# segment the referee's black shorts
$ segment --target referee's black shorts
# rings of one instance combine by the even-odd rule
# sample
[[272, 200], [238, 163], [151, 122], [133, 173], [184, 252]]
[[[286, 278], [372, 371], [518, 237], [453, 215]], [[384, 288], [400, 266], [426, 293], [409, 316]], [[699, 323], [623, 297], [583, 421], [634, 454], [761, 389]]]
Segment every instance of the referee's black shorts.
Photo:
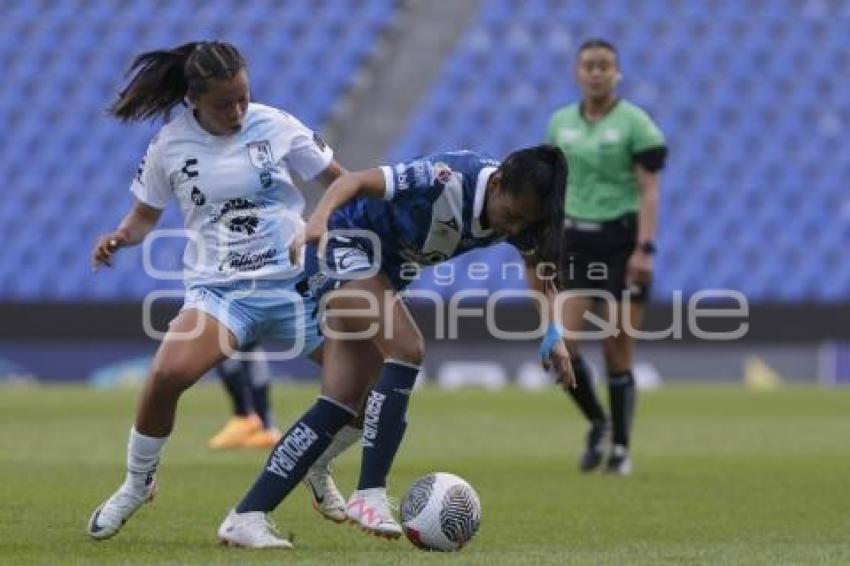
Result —
[[644, 303], [648, 298], [651, 284], [637, 284], [629, 287], [627, 267], [629, 258], [635, 249], [637, 236], [637, 215], [628, 214], [613, 220], [603, 221], [588, 221], [570, 218], [566, 219], [563, 235], [560, 271], [561, 283], [566, 290], [600, 290], [610, 292], [618, 302], [622, 301], [624, 293], [629, 292], [634, 303]]

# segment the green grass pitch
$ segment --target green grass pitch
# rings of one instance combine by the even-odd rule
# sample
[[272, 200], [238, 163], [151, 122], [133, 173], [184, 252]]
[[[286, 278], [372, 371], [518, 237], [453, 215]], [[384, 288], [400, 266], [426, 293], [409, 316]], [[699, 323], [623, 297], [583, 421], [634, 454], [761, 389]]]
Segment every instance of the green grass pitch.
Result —
[[[283, 533], [295, 533], [295, 551], [243, 551], [219, 547], [214, 536], [219, 522], [253, 480], [266, 455], [260, 452], [210, 453], [204, 443], [226, 417], [227, 405], [219, 387], [201, 387], [187, 394], [182, 403], [176, 431], [166, 451], [159, 476], [161, 490], [156, 501], [140, 511], [117, 537], [101, 543], [87, 539], [83, 529], [91, 511], [122, 480], [125, 443], [137, 392], [125, 390], [99, 392], [76, 387], [0, 388], [0, 563], [5, 564], [449, 564], [519, 565], [524, 564], [850, 564], [850, 392], [795, 388], [760, 395], [729, 387], [673, 387], [641, 396], [635, 436], [635, 473], [630, 478], [579, 475], [575, 467], [585, 428], [561, 392], [554, 390], [543, 393], [465, 391], [450, 393], [425, 388], [412, 398], [409, 431], [391, 478], [390, 492], [399, 497], [412, 480], [429, 471], [451, 471], [473, 483], [482, 498], [483, 522], [478, 537], [463, 551], [452, 555], [421, 553], [403, 539], [393, 542], [368, 537], [353, 527], [323, 521], [311, 510], [305, 488], [300, 488], [274, 513]], [[304, 409], [316, 393], [316, 386], [277, 386], [275, 400], [279, 421], [285, 424]], [[337, 480], [347, 493], [354, 484], [360, 456], [352, 450], [338, 463]]]

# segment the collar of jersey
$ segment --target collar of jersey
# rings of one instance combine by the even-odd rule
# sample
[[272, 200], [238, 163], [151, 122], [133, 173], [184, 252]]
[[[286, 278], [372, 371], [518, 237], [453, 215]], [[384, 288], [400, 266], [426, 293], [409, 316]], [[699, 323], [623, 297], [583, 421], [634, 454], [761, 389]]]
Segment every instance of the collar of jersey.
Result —
[[184, 113], [187, 122], [192, 130], [203, 139], [212, 143], [219, 143], [217, 144], [227, 143], [231, 140], [233, 136], [218, 136], [211, 133], [204, 129], [197, 120], [191, 107], [187, 107]]
[[578, 114], [580, 119], [586, 126], [591, 127], [598, 125], [613, 115], [615, 111], [619, 108], [621, 99], [620, 97], [616, 97], [614, 102], [612, 105], [604, 115], [595, 121], [591, 121], [586, 118], [584, 112], [584, 102], [583, 100], [578, 103], [577, 108]]
[[472, 227], [472, 237], [481, 238], [492, 235], [493, 229], [484, 230], [481, 225], [481, 215], [483, 211], [487, 184], [490, 178], [496, 171], [497, 167], [484, 167], [479, 173], [476, 184], [473, 204]]

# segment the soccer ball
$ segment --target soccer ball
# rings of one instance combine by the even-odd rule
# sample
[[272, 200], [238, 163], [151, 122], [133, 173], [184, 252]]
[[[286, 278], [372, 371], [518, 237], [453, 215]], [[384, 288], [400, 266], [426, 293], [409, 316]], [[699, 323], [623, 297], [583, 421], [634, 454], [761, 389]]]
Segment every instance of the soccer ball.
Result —
[[429, 474], [415, 481], [402, 499], [400, 510], [403, 529], [408, 539], [419, 548], [424, 550], [447, 551], [459, 550], [470, 541], [479, 529], [481, 518], [481, 505], [477, 493], [465, 480], [453, 474], [441, 472]]

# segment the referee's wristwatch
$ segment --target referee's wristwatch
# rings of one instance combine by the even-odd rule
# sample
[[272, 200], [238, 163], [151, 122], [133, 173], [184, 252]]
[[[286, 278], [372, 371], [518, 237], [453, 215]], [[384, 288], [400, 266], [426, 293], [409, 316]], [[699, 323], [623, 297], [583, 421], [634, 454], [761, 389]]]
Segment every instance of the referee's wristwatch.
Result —
[[639, 250], [648, 255], [654, 255], [657, 250], [655, 243], [652, 241], [644, 241], [638, 243], [636, 247]]

